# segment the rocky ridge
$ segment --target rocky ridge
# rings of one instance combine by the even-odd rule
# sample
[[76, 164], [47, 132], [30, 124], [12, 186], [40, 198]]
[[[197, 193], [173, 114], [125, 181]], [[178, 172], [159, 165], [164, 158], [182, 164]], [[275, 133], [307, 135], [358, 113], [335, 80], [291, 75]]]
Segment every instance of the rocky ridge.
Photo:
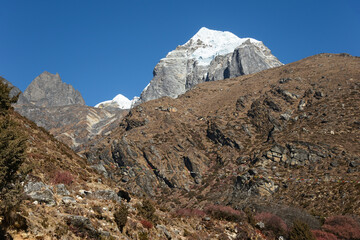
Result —
[[33, 80], [26, 90], [20, 96], [18, 101], [14, 106], [15, 110], [24, 116], [33, 121], [39, 126], [48, 130], [58, 139], [74, 149], [76, 149], [82, 144], [98, 136], [104, 136], [110, 133], [119, 123], [121, 119], [127, 112], [118, 108], [97, 108], [86, 106], [81, 94], [70, 85], [63, 82], [58, 74], [52, 74], [48, 72], [44, 72]]
[[139, 102], [144, 102], [166, 96], [175, 98], [200, 83], [207, 81], [221, 80], [261, 71], [270, 68], [282, 65], [280, 61], [272, 55], [270, 50], [261, 42], [251, 38], [246, 38], [242, 39], [229, 32], [224, 32], [212, 30], [203, 27], [186, 43], [178, 47], [172, 51], [155, 66], [153, 73], [154, 76], [150, 83], [141, 94]]
[[[174, 215], [167, 208], [162, 208], [154, 202], [146, 201], [130, 194], [126, 201], [122, 199], [117, 186], [94, 166], [90, 165], [86, 161], [64, 144], [58, 141], [47, 131], [15, 112], [11, 110], [6, 116], [0, 115], [0, 122], [6, 117], [17, 123], [17, 130], [26, 136], [27, 142], [26, 159], [19, 174], [27, 174], [23, 184], [24, 191], [21, 204], [12, 215], [13, 222], [7, 230], [7, 236], [0, 235], [1, 239], [6, 239], [142, 239], [146, 237], [150, 239], [171, 239], [208, 238], [216, 239], [221, 236], [230, 236], [233, 240], [240, 232], [244, 235], [261, 238], [261, 234], [257, 233], [254, 227], [247, 223], [240, 226], [233, 222], [219, 220], [209, 216], [205, 217], [201, 215], [189, 218], [181, 215]], [[126, 219], [122, 228], [118, 227], [116, 217], [120, 207], [127, 209], [124, 215]], [[144, 215], [148, 210], [151, 206], [151, 220], [145, 220], [148, 215]], [[0, 217], [0, 227], [4, 221]], [[0, 204], [3, 204], [3, 199], [0, 199]], [[110, 172], [110, 168], [104, 171]]]
[[54, 74], [45, 71], [33, 80], [24, 92], [19, 96], [18, 104], [29, 104], [34, 105], [40, 107], [53, 107], [71, 105], [77, 104], [81, 105], [85, 105], [85, 102], [82, 97], [79, 91], [75, 90], [72, 86], [63, 82], [62, 81], [58, 73]]
[[[341, 188], [355, 193], [359, 191], [357, 181], [359, 154], [358, 140], [360, 132], [358, 115], [360, 67], [359, 58], [347, 55], [321, 54], [278, 68], [227, 80], [201, 84], [176, 99], [164, 98], [142, 104], [132, 109], [122, 122], [119, 129], [115, 130], [105, 139], [84, 152], [90, 162], [95, 163], [101, 159], [102, 164], [114, 166], [112, 177], [127, 190], [140, 195], [144, 193], [153, 197], [162, 196], [167, 193], [175, 202], [183, 199], [182, 204], [186, 206], [201, 206], [209, 201], [237, 207], [249, 204], [249, 198], [253, 202], [289, 204], [312, 211], [343, 214], [347, 212], [358, 214], [360, 201], [348, 195], [337, 196], [332, 200], [327, 199], [327, 192], [338, 193], [342, 191], [336, 182], [340, 180], [344, 184]], [[306, 178], [300, 185], [296, 183]], [[172, 204], [167, 201], [162, 204]]]

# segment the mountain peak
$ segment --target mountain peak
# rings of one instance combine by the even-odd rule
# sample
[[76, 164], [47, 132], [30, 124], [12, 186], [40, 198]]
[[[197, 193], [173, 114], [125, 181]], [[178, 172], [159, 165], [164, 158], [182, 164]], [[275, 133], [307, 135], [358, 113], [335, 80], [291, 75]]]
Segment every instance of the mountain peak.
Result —
[[202, 27], [189, 41], [184, 44], [186, 46], [191, 47], [197, 47], [197, 49], [193, 52], [191, 57], [196, 60], [197, 60], [199, 65], [205, 66], [210, 64], [214, 57], [220, 55], [224, 55], [233, 52], [235, 48], [239, 46], [248, 40], [253, 43], [257, 43], [260, 41], [250, 38], [240, 38], [234, 34], [230, 32], [226, 31], [222, 31], [212, 30], [205, 27]]
[[130, 109], [134, 103], [138, 100], [138, 97], [135, 97], [131, 100], [121, 94], [117, 94], [112, 100], [109, 100], [101, 102], [94, 106], [97, 108], [113, 108], [126, 109]]
[[42, 107], [49, 107], [70, 105], [77, 104], [84, 105], [85, 103], [81, 95], [78, 91], [74, 89], [72, 85], [64, 83], [61, 79], [59, 73], [53, 74], [47, 71], [45, 71], [34, 79], [24, 92], [20, 96], [18, 103], [21, 104], [31, 104]]

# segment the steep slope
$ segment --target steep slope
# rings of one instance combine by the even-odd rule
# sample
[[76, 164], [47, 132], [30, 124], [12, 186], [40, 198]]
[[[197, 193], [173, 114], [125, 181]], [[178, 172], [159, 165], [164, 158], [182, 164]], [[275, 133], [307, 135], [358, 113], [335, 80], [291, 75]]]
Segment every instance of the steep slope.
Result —
[[178, 47], [172, 51], [156, 65], [153, 72], [154, 76], [149, 85], [141, 94], [140, 98], [140, 102], [144, 102], [166, 96], [174, 98], [184, 93], [199, 83], [206, 81], [222, 80], [223, 79], [258, 72], [270, 68], [283, 65], [271, 53], [269, 49], [261, 42], [251, 38], [240, 38], [229, 32], [224, 32], [212, 30], [203, 27], [186, 43]]
[[[169, 200], [179, 202], [185, 206], [201, 206], [210, 201], [235, 206], [249, 206], [249, 202], [260, 205], [273, 204], [291, 205], [321, 214], [360, 214], [360, 199], [352, 196], [359, 196], [359, 162], [360, 148], [358, 140], [360, 136], [359, 120], [360, 86], [360, 58], [350, 56], [346, 54], [320, 54], [288, 65], [228, 80], [204, 83], [175, 99], [166, 97], [144, 103], [132, 109], [119, 128], [102, 141], [97, 143], [96, 148], [90, 148], [84, 153], [92, 163], [100, 160], [106, 165], [112, 165], [114, 177], [127, 189], [140, 195], [144, 193], [154, 197], [164, 198], [162, 194], [169, 194], [165, 204], [171, 204]], [[279, 209], [272, 207], [267, 211]]]
[[86, 106], [81, 94], [70, 85], [63, 82], [58, 74], [52, 74], [48, 72], [44, 72], [33, 80], [26, 90], [20, 96], [18, 102], [14, 106], [17, 112], [35, 122], [38, 126], [43, 127], [54, 135], [58, 139], [74, 149], [76, 149], [82, 144], [99, 135], [104, 136], [110, 132], [114, 127], [118, 125], [121, 119], [127, 112], [117, 108], [109, 108], [103, 109]]
[[174, 50], [168, 53], [155, 67], [153, 73], [153, 78], [149, 84], [145, 87], [141, 94], [140, 98], [134, 97], [131, 101], [126, 99], [127, 104], [118, 104], [116, 100], [102, 102], [96, 105], [96, 107], [101, 106], [117, 107], [122, 109], [126, 109], [144, 102], [166, 96], [174, 98], [184, 93], [198, 84], [207, 81], [213, 81], [226, 79], [257, 72], [270, 68], [281, 66], [282, 64], [261, 41], [250, 38], [240, 38], [230, 32], [211, 30], [203, 27], [188, 41], [184, 44], [179, 46]]
[[18, 104], [32, 104], [36, 106], [43, 107], [50, 107], [70, 105], [77, 104], [82, 105], [86, 104], [81, 95], [81, 94], [70, 85], [63, 82], [62, 81], [58, 73], [56, 74], [52, 74], [45, 71], [33, 80], [27, 88], [21, 95], [18, 101]]
[[[68, 147], [56, 139], [44, 129], [10, 109], [5, 114], [2, 110], [0, 117], [0, 124], [7, 117], [16, 124], [16, 130], [28, 139], [27, 143], [26, 158], [18, 175], [27, 175], [22, 183], [24, 192], [22, 201], [19, 207], [8, 218], [12, 220], [8, 232], [7, 239], [145, 239], [190, 239], [194, 238], [217, 239], [221, 236], [235, 238], [240, 232], [243, 236], [263, 238], [255, 231], [254, 227], [247, 223], [240, 226], [233, 222], [220, 220], [209, 216], [204, 220], [201, 215], [193, 216], [173, 215], [168, 209], [159, 207], [156, 203], [135, 197], [130, 193], [131, 199], [127, 195], [127, 203], [117, 195], [119, 189], [111, 179], [105, 177], [107, 172], [105, 168], [101, 168], [97, 165], [90, 166], [87, 162]], [[4, 240], [3, 232], [0, 231], [0, 238]], [[0, 227], [4, 219], [0, 217]], [[4, 199], [0, 198], [1, 205]]]

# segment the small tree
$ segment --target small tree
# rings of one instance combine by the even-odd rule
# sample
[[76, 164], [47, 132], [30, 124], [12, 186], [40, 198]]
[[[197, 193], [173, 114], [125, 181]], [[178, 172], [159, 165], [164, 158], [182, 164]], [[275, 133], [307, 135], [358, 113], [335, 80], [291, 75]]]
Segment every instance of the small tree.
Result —
[[155, 214], [156, 209], [155, 208], [150, 200], [146, 199], [145, 198], [142, 202], [142, 206], [138, 209], [139, 214], [145, 218], [146, 219], [153, 222], [157, 220], [157, 216]]
[[114, 218], [117, 225], [120, 231], [122, 232], [127, 222], [128, 210], [127, 206], [126, 205], [122, 203], [116, 210], [114, 214]]
[[20, 184], [21, 176], [17, 173], [25, 158], [26, 146], [26, 139], [19, 129], [16, 123], [10, 118], [9, 111], [11, 107], [11, 103], [16, 102], [16, 98], [9, 98], [10, 89], [0, 78], [0, 217], [2, 217], [1, 228], [3, 228], [3, 232], [5, 232], [7, 227], [13, 224], [15, 218], [18, 223], [21, 217], [16, 212], [21, 200], [20, 194], [22, 189]]
[[5, 84], [2, 77], [0, 77], [0, 113], [5, 116], [5, 112], [6, 114], [9, 108], [10, 110], [12, 102], [13, 103], [16, 103], [18, 99], [18, 95], [14, 97], [10, 98], [10, 94], [11, 88], [8, 87], [7, 84]]
[[297, 220], [298, 221], [294, 221], [293, 225], [289, 233], [289, 239], [292, 240], [316, 240], [309, 227], [307, 224]]

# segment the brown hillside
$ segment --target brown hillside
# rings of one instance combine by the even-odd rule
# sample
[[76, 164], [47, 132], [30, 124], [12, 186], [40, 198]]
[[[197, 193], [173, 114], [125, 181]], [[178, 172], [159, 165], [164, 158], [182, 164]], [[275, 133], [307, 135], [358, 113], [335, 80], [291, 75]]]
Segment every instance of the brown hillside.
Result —
[[305, 209], [319, 215], [336, 214], [359, 214], [360, 204], [359, 161], [360, 151], [360, 58], [344, 54], [320, 54], [284, 66], [237, 78], [200, 84], [177, 99], [163, 98], [145, 103], [132, 109], [119, 128], [101, 142], [97, 142], [95, 148], [89, 148], [85, 153], [89, 161], [96, 162], [101, 160], [114, 179], [125, 188], [136, 194], [145, 194], [158, 198], [168, 206], [193, 206], [201, 207], [211, 202], [241, 207], [254, 203], [256, 208], [262, 208], [265, 203], [287, 205]]
[[[0, 113], [0, 122], [7, 116], [16, 123], [16, 131], [27, 138], [27, 148], [25, 161], [18, 173], [26, 175], [22, 183], [24, 192], [18, 197], [22, 199], [20, 206], [6, 218], [12, 220], [6, 230], [11, 236], [4, 237], [2, 229], [4, 218], [0, 215], [0, 239], [38, 239], [140, 239], [209, 239], [234, 239], [240, 236], [248, 237], [252, 239], [264, 239], [261, 233], [245, 221], [241, 226], [233, 221], [228, 221], [211, 216], [204, 218], [205, 212], [199, 211], [200, 215], [186, 216], [179, 214], [170, 213], [168, 209], [149, 201], [135, 197], [130, 192], [131, 202], [120, 199], [117, 194], [119, 187], [105, 173], [101, 168], [95, 168], [68, 147], [56, 139], [44, 129], [10, 109], [4, 113]], [[236, 211], [239, 219], [245, 220], [243, 215]], [[0, 204], [4, 204], [3, 199], [0, 198]]]

